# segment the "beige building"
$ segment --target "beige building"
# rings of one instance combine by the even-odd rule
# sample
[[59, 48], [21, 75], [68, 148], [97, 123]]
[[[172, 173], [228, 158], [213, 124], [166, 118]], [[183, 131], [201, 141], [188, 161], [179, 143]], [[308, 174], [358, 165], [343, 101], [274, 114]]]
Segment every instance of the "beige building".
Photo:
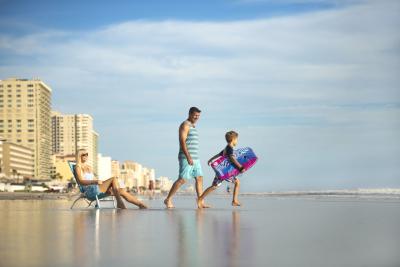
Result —
[[0, 171], [5, 177], [10, 178], [34, 178], [34, 153], [33, 149], [0, 139]]
[[80, 149], [86, 149], [88, 152], [88, 162], [93, 168], [94, 173], [96, 176], [98, 172], [97, 165], [97, 150], [98, 134], [93, 129], [93, 118], [87, 114], [63, 114], [53, 111], [51, 119], [52, 123], [52, 154], [59, 156], [76, 155], [76, 152]]
[[45, 179], [50, 178], [51, 164], [51, 97], [52, 89], [39, 79], [24, 79], [10, 78], [5, 80], [0, 80], [0, 136], [9, 141], [28, 148], [32, 149], [34, 154], [34, 178]]
[[[92, 156], [98, 155], [98, 144], [99, 134], [97, 132], [93, 131], [92, 132], [93, 139], [92, 144]], [[93, 161], [93, 165], [92, 165], [94, 172], [95, 175], [98, 175], [99, 166], [98, 165], [98, 157], [96, 156], [95, 159], [97, 159]]]
[[111, 163], [111, 176], [114, 177], [120, 177], [121, 173], [120, 164], [120, 162], [116, 160], [112, 160]]
[[125, 174], [128, 179], [132, 179], [132, 182], [126, 181], [124, 181], [128, 184], [132, 184], [133, 186], [134, 187], [139, 188], [143, 188], [148, 189], [150, 184], [150, 181], [152, 181], [154, 187], [155, 181], [155, 170], [153, 169], [147, 168], [136, 162], [132, 161], [125, 161], [122, 165], [121, 176], [123, 172]]
[[53, 165], [52, 178], [54, 178], [60, 180], [64, 183], [69, 182], [73, 176], [73, 175], [69, 166], [68, 162], [71, 161], [75, 161], [75, 155], [71, 155], [61, 156], [53, 155], [52, 158]]

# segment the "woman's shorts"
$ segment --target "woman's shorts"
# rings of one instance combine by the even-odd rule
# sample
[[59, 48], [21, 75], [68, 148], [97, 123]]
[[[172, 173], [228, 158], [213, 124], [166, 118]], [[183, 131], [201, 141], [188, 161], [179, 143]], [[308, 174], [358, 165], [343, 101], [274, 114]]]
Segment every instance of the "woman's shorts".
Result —
[[92, 201], [96, 199], [96, 195], [99, 199], [102, 198], [103, 198], [108, 195], [107, 194], [100, 191], [99, 186], [97, 185], [87, 185], [89, 186], [84, 186], [84, 193], [87, 199]]
[[201, 176], [203, 176], [203, 174], [200, 162], [199, 160], [193, 160], [193, 165], [189, 165], [189, 164], [186, 158], [184, 159], [179, 159], [179, 178], [188, 179], [195, 178]]

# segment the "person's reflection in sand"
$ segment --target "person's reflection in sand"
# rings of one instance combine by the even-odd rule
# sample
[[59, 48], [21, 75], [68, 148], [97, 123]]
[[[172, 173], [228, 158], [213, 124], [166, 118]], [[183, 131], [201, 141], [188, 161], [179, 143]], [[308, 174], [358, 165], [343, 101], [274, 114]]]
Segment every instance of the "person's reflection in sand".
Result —
[[191, 267], [201, 266], [199, 261], [200, 259], [198, 241], [199, 237], [196, 231], [196, 226], [195, 217], [191, 214], [185, 214], [185, 212], [167, 210], [170, 220], [171, 225], [174, 225], [174, 235], [176, 235], [177, 249], [176, 247], [177, 259], [177, 266], [182, 267], [192, 266]]
[[[248, 263], [252, 259], [247, 259], [247, 255], [241, 252], [241, 230], [240, 211], [232, 211], [231, 220], [227, 221], [226, 219], [221, 220], [218, 214], [202, 209], [198, 209], [196, 213], [197, 231], [197, 235], [198, 239], [196, 241], [200, 244], [197, 251], [200, 256], [203, 264], [214, 266], [240, 266], [241, 261]], [[241, 256], [246, 256], [246, 259], [240, 259]], [[210, 259], [214, 259], [214, 261], [210, 263]]]
[[228, 257], [229, 262], [228, 266], [239, 266], [240, 244], [240, 212], [239, 212], [235, 210], [233, 211], [232, 212], [232, 221], [230, 237], [231, 236], [230, 244], [228, 250], [229, 259]]
[[88, 222], [89, 217], [95, 215], [92, 211], [84, 212], [80, 212], [74, 215], [74, 233], [75, 235], [73, 244], [74, 256], [74, 260], [75, 266], [87, 266], [91, 264], [93, 258], [92, 242], [88, 243], [88, 240], [90, 240], [90, 234], [87, 229], [92, 226]]
[[[103, 247], [103, 253], [105, 248], [101, 245], [102, 242], [108, 242], [102, 244], [106, 247], [110, 247], [112, 253], [116, 253], [114, 246], [108, 246], [111, 244], [116, 244], [117, 241], [115, 236], [116, 224], [116, 211], [114, 210], [103, 215], [100, 210], [96, 209], [97, 210], [84, 211], [80, 211], [74, 215], [74, 238], [73, 242], [74, 258], [74, 266], [88, 266], [99, 263], [101, 256], [101, 248]], [[108, 230], [101, 232], [101, 220], [105, 224], [102, 228]], [[104, 216], [108, 216], [108, 220], [104, 220]]]

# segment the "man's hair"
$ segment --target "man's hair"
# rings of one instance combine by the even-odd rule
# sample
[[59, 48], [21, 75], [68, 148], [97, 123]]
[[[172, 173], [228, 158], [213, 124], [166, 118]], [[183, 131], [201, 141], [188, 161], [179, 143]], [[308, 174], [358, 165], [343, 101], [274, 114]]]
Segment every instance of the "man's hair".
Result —
[[238, 133], [234, 131], [230, 131], [225, 134], [225, 138], [228, 143], [230, 143], [233, 139], [238, 137]]
[[201, 110], [199, 108], [195, 107], [191, 107], [189, 110], [189, 114], [192, 114], [196, 112], [199, 113], [201, 113]]

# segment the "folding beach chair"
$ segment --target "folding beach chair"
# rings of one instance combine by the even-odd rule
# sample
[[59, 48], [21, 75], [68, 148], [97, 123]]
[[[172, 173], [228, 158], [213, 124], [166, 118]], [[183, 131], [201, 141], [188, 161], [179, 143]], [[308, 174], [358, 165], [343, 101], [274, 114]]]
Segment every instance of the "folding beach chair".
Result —
[[115, 209], [116, 208], [115, 197], [110, 195], [106, 195], [103, 193], [98, 194], [94, 200], [92, 200], [88, 199], [84, 191], [84, 190], [83, 186], [79, 183], [77, 178], [76, 177], [75, 167], [76, 163], [74, 162], [68, 161], [68, 163], [74, 178], [78, 186], [80, 193], [78, 197], [73, 203], [70, 208], [71, 210], [78, 200], [83, 199], [87, 202], [88, 206], [87, 207], [91, 206], [91, 204], [95, 201], [96, 204], [95, 207], [100, 209], [101, 208], [100, 204], [100, 200], [103, 201], [113, 201], [113, 205]]

